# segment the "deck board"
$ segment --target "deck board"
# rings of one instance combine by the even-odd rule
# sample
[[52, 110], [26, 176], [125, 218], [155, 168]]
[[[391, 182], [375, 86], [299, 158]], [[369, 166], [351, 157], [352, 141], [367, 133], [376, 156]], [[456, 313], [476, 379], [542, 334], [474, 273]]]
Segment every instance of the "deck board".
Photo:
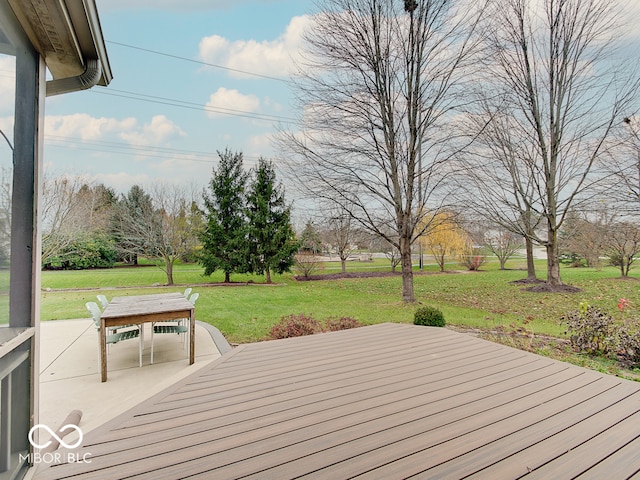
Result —
[[640, 384], [605, 375], [445, 329], [392, 324], [381, 325], [292, 339], [244, 345], [89, 434], [77, 454], [90, 453], [91, 464], [54, 465], [36, 474], [36, 479], [191, 478], [382, 478], [459, 478], [469, 475], [479, 478], [571, 478], [582, 473], [588, 479], [607, 471], [607, 478], [628, 478], [640, 469]]

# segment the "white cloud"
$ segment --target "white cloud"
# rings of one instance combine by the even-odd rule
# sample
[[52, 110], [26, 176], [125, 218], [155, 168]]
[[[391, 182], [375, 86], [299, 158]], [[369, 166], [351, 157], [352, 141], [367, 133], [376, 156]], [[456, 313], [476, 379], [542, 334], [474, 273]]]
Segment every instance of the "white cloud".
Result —
[[256, 112], [260, 111], [261, 102], [259, 98], [252, 94], [245, 95], [234, 89], [227, 89], [221, 86], [217, 91], [211, 94], [206, 106], [208, 110], [208, 115], [213, 118], [225, 116], [223, 112], [230, 110], [230, 114], [238, 111], [247, 112]]
[[99, 174], [95, 176], [96, 183], [102, 183], [111, 187], [117, 192], [121, 193], [125, 193], [134, 185], [145, 185], [151, 183], [149, 175], [145, 174], [134, 174], [123, 172], [107, 174]]
[[266, 158], [269, 158], [273, 156], [273, 133], [264, 133], [264, 134], [252, 136], [248, 141], [249, 151], [251, 153], [258, 156], [262, 156]]
[[157, 115], [152, 118], [151, 123], [145, 125], [141, 128], [134, 129], [119, 134], [120, 138], [136, 145], [155, 145], [162, 144], [173, 138], [180, 136], [186, 136], [186, 133], [175, 124], [163, 115]]
[[77, 114], [45, 117], [45, 135], [66, 138], [79, 138], [86, 141], [91, 140], [98, 140], [109, 134], [129, 131], [135, 127], [137, 123], [136, 118], [128, 118], [121, 120], [102, 117], [98, 118], [85, 114], [79, 113]]
[[116, 137], [136, 145], [156, 145], [167, 141], [177, 136], [184, 136], [185, 134], [180, 128], [163, 115], [154, 116], [150, 123], [140, 126], [137, 120], [131, 117], [120, 120], [112, 118], [98, 117], [93, 117], [87, 114], [79, 113], [77, 114], [45, 117], [45, 135], [59, 139], [80, 139], [86, 141], [98, 140]]
[[[299, 57], [303, 33], [310, 21], [310, 17], [306, 15], [292, 18], [284, 33], [274, 40], [268, 40], [258, 41], [253, 39], [247, 40], [230, 41], [218, 35], [213, 35], [202, 39], [199, 46], [200, 57], [205, 62], [223, 66], [229, 68], [263, 75], [284, 77], [294, 72], [294, 63]], [[234, 76], [243, 76], [240, 72]]]
[[640, 2], [634, 1], [623, 3], [623, 7], [621, 10], [622, 27], [625, 35], [632, 41], [637, 41], [640, 37], [640, 29], [637, 28], [637, 23], [640, 18]]

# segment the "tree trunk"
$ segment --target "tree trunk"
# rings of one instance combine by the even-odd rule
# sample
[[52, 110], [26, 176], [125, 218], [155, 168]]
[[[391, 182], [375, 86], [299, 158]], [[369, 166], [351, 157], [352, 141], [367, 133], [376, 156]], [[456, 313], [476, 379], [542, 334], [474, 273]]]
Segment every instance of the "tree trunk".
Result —
[[547, 245], [546, 249], [547, 253], [547, 282], [549, 285], [553, 285], [557, 286], [562, 285], [560, 274], [560, 267], [557, 242], [553, 239]]
[[413, 279], [411, 247], [410, 241], [402, 237], [400, 240], [401, 257], [402, 271], [402, 295], [404, 303], [411, 303], [415, 302]]
[[526, 251], [527, 273], [527, 281], [533, 281], [537, 280], [533, 251], [533, 241], [528, 237], [525, 238]]
[[342, 273], [346, 273], [346, 259], [342, 258], [341, 259], [341, 271]]
[[165, 258], [165, 268], [167, 276], [167, 284], [171, 286], [172, 285], [174, 285], [173, 272], [173, 264], [169, 260]]
[[266, 283], [269, 284], [273, 283], [272, 282], [270, 269], [267, 267], [265, 270]]
[[225, 278], [224, 282], [226, 283], [230, 283], [230, 272], [226, 272], [225, 270]]

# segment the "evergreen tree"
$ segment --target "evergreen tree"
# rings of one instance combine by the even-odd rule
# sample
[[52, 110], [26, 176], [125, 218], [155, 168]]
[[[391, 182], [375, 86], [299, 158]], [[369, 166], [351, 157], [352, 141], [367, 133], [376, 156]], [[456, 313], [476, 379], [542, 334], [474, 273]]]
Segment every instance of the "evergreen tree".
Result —
[[227, 149], [223, 152], [218, 152], [220, 159], [217, 171], [214, 167], [209, 187], [209, 195], [205, 194], [204, 198], [206, 217], [206, 224], [201, 238], [202, 242], [202, 252], [200, 256], [200, 264], [205, 268], [204, 275], [210, 275], [216, 270], [222, 270], [225, 274], [225, 282], [230, 282], [230, 273], [241, 273], [250, 270], [247, 259], [246, 222], [244, 215], [244, 196], [248, 176], [243, 170], [243, 158], [242, 153], [233, 153]]
[[290, 208], [286, 206], [283, 188], [276, 184], [276, 175], [272, 163], [261, 158], [253, 178], [247, 198], [248, 237], [249, 241], [251, 269], [254, 273], [265, 274], [267, 283], [271, 283], [271, 272], [280, 273], [289, 271], [294, 262], [294, 256], [297, 250], [297, 243], [295, 239], [295, 234], [290, 221]]
[[304, 229], [300, 235], [300, 248], [302, 251], [309, 252], [313, 253], [315, 255], [321, 252], [322, 248], [322, 243], [319, 232], [310, 220], [308, 220], [305, 225]]
[[143, 188], [137, 185], [133, 185], [125, 196], [124, 194], [117, 205], [113, 220], [113, 235], [116, 242], [116, 248], [120, 256], [126, 261], [135, 265], [138, 263], [138, 255], [154, 256], [158, 253], [150, 246], [155, 245], [154, 239], [159, 235], [160, 226], [158, 224], [152, 198]]

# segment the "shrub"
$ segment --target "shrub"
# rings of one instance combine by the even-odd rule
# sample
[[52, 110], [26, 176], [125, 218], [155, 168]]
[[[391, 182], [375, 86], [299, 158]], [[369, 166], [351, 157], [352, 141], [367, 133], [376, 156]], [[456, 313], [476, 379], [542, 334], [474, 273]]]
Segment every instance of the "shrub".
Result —
[[425, 306], [417, 309], [414, 315], [414, 324], [417, 325], [430, 326], [445, 327], [445, 320], [442, 312], [438, 309], [433, 307]]
[[621, 325], [616, 334], [616, 345], [619, 362], [628, 368], [631, 368], [640, 366], [640, 328], [637, 322], [633, 325]]
[[354, 318], [348, 317], [341, 317], [338, 319], [328, 319], [326, 322], [326, 331], [335, 331], [356, 328], [364, 325]]
[[269, 338], [274, 339], [279, 339], [309, 335], [322, 332], [323, 328], [321, 323], [313, 318], [311, 315], [300, 314], [298, 315], [291, 315], [282, 317], [281, 321], [272, 327], [269, 333]]
[[593, 354], [605, 354], [612, 350], [615, 346], [615, 331], [612, 317], [598, 308], [590, 306], [582, 303], [578, 311], [572, 311], [568, 313], [563, 317], [563, 321], [567, 323], [570, 336], [571, 345], [578, 351]]
[[301, 252], [295, 255], [295, 260], [294, 267], [297, 275], [307, 279], [318, 271], [323, 269], [324, 264], [319, 256], [316, 255], [311, 252]]
[[460, 263], [464, 266], [471, 271], [478, 271], [482, 265], [486, 262], [486, 255], [482, 251], [482, 249], [472, 248], [460, 255]]
[[114, 266], [116, 258], [116, 251], [112, 241], [104, 236], [95, 236], [97, 237], [80, 238], [71, 243], [59, 252], [57, 256], [51, 257], [43, 267], [46, 269], [53, 269], [76, 270], [98, 268], [110, 268]]

